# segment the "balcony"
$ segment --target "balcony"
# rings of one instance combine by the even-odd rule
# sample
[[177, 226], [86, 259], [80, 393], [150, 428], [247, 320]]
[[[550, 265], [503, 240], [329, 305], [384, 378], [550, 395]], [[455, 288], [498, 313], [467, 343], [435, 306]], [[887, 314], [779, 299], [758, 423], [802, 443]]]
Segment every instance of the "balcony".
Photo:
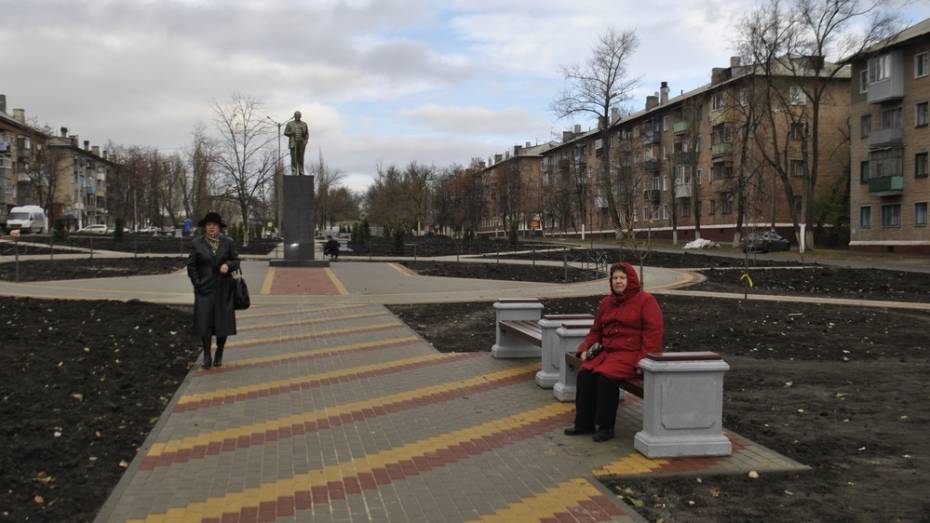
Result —
[[868, 179], [869, 193], [874, 196], [887, 196], [900, 195], [903, 191], [903, 176], [883, 176]]
[[869, 133], [869, 147], [875, 147], [900, 144], [903, 138], [903, 130], [900, 128], [889, 128], [885, 129], [874, 130]]
[[661, 200], [661, 191], [657, 189], [648, 189], [644, 191], [644, 200], [654, 203], [659, 203]]
[[659, 161], [655, 159], [648, 159], [643, 162], [643, 168], [645, 172], [653, 173], [657, 173], [659, 170]]
[[693, 195], [692, 183], [675, 183], [675, 198], [689, 198]]
[[868, 59], [870, 63], [875, 60], [884, 64], [877, 69], [883, 69], [886, 75], [883, 79], [868, 84], [867, 89], [867, 98], [868, 102], [874, 104], [902, 98], [904, 95], [904, 73], [905, 67], [903, 53], [902, 51], [894, 51], [888, 54]]
[[720, 142], [722, 143], [712, 144], [712, 157], [716, 158], [724, 156], [732, 155], [733, 151], [733, 146], [732, 142]]
[[657, 132], [655, 133], [643, 134], [643, 143], [647, 145], [653, 144], [657, 144], [661, 143], [661, 134]]
[[672, 129], [674, 134], [681, 134], [685, 132], [689, 129], [689, 122], [685, 121], [679, 121], [673, 123]]

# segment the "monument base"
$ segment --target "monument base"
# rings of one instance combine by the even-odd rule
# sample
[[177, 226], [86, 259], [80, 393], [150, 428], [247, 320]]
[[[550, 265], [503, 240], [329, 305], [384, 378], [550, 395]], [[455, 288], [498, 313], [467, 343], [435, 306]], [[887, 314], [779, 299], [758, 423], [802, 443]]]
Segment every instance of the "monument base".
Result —
[[271, 266], [316, 267], [325, 267], [329, 264], [324, 260], [315, 260], [314, 223], [314, 176], [284, 176], [283, 181], [283, 219], [282, 228], [284, 248], [283, 258], [271, 261]]

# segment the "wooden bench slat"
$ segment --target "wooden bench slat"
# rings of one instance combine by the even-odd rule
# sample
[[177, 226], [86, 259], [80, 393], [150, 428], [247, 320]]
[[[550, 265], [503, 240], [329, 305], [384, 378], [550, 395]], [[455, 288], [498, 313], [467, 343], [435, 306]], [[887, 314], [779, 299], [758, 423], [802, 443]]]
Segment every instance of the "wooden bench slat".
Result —
[[544, 319], [549, 320], [573, 320], [592, 319], [595, 317], [590, 314], [548, 314], [543, 316]]
[[500, 322], [500, 328], [510, 332], [540, 346], [542, 343], [542, 332], [536, 321], [530, 320], [509, 320]]
[[[635, 377], [622, 381], [621, 386], [624, 390], [638, 397], [642, 398], [644, 394], [644, 382], [642, 377]], [[580, 368], [583, 362], [580, 358], [573, 353], [565, 353], [565, 363], [576, 369]]]
[[501, 303], [531, 303], [536, 304], [540, 303], [538, 299], [528, 298], [500, 298], [495, 301]]

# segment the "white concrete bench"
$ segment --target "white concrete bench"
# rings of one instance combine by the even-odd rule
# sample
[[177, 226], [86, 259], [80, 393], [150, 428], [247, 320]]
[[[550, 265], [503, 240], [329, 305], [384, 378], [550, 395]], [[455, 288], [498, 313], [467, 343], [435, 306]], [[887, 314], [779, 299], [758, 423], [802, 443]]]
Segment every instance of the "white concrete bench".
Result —
[[497, 300], [494, 305], [496, 320], [496, 341], [491, 350], [492, 356], [496, 358], [539, 358], [541, 351], [534, 332], [534, 327], [541, 317], [543, 306], [538, 300], [530, 299], [512, 299], [505, 298]]

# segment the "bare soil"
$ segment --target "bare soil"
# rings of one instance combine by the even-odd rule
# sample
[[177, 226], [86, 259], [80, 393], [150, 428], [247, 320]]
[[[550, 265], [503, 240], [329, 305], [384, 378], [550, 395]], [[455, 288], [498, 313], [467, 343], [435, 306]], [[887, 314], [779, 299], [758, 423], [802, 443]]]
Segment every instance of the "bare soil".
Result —
[[1, 521], [91, 522], [191, 367], [198, 345], [190, 334], [191, 311], [140, 302], [42, 300], [0, 297], [0, 420], [0, 517]]
[[[645, 260], [645, 265], [649, 266], [669, 268], [697, 268], [742, 267], [748, 263], [749, 267], [772, 266], [798, 266], [802, 264], [792, 261], [770, 260], [751, 254], [746, 259], [742, 258], [723, 256], [716, 256], [705, 251], [701, 252], [695, 252], [683, 251], [679, 253], [671, 252], [654, 251], [649, 253]], [[617, 248], [611, 249], [582, 249], [572, 248], [560, 250], [550, 250], [559, 247], [551, 245], [534, 245], [527, 249], [548, 249], [544, 252], [535, 252], [505, 255], [510, 258], [558, 261], [564, 260], [582, 262], [591, 262], [605, 257], [609, 264], [622, 261], [635, 265], [639, 265], [639, 260], [630, 250]]]
[[[754, 293], [788, 295], [818, 295], [843, 298], [920, 302], [930, 301], [930, 274], [923, 273], [866, 269], [854, 269], [827, 267], [819, 267], [811, 269], [756, 269], [748, 271], [753, 287], [750, 292]], [[688, 288], [698, 290], [742, 293], [748, 288], [741, 278], [743, 270], [714, 270], [701, 271], [707, 280]]]
[[[19, 281], [23, 282], [130, 276], [165, 274], [177, 271], [186, 266], [186, 258], [110, 258], [39, 260], [19, 261]], [[0, 263], [0, 280], [16, 281], [15, 262]]]
[[593, 270], [579, 269], [571, 267], [566, 270], [561, 267], [542, 266], [530, 267], [518, 265], [457, 262], [405, 261], [403, 265], [423, 276], [437, 276], [463, 278], [476, 278], [500, 280], [542, 282], [546, 283], [559, 282], [567, 282], [571, 283], [587, 281], [605, 277], [604, 273], [599, 273]]
[[458, 254], [475, 254], [505, 252], [528, 249], [534, 246], [546, 245], [536, 242], [520, 241], [514, 245], [506, 239], [497, 239], [477, 238], [469, 241], [465, 241], [445, 236], [426, 236], [405, 238], [401, 245], [392, 238], [373, 237], [369, 241], [348, 243], [353, 255], [392, 256], [416, 256], [420, 257], [451, 256]]
[[[755, 481], [745, 476], [679, 477], [604, 482], [650, 521], [678, 522], [929, 521], [930, 507], [924, 477], [930, 466], [930, 395], [930, 337], [930, 314], [882, 309], [659, 296], [666, 323], [666, 351], [712, 350], [721, 353], [731, 366], [724, 392], [724, 425], [731, 430], [813, 468], [808, 473], [763, 475]], [[396, 305], [389, 308], [441, 351], [487, 351], [494, 342], [494, 314], [490, 303], [460, 303], [452, 304]], [[546, 313], [593, 312], [600, 297], [543, 300]]]
[[[169, 254], [176, 253], [185, 256], [190, 252], [192, 236], [177, 238], [165, 236], [156, 236], [126, 233], [121, 242], [114, 241], [113, 235], [70, 234], [65, 241], [55, 240], [54, 244], [91, 249], [144, 254], [148, 253], [159, 254]], [[240, 254], [250, 254], [265, 255], [271, 253], [279, 242], [275, 240], [259, 239], [250, 241], [248, 246], [237, 245]], [[53, 242], [49, 235], [29, 236], [30, 241], [47, 244]]]

